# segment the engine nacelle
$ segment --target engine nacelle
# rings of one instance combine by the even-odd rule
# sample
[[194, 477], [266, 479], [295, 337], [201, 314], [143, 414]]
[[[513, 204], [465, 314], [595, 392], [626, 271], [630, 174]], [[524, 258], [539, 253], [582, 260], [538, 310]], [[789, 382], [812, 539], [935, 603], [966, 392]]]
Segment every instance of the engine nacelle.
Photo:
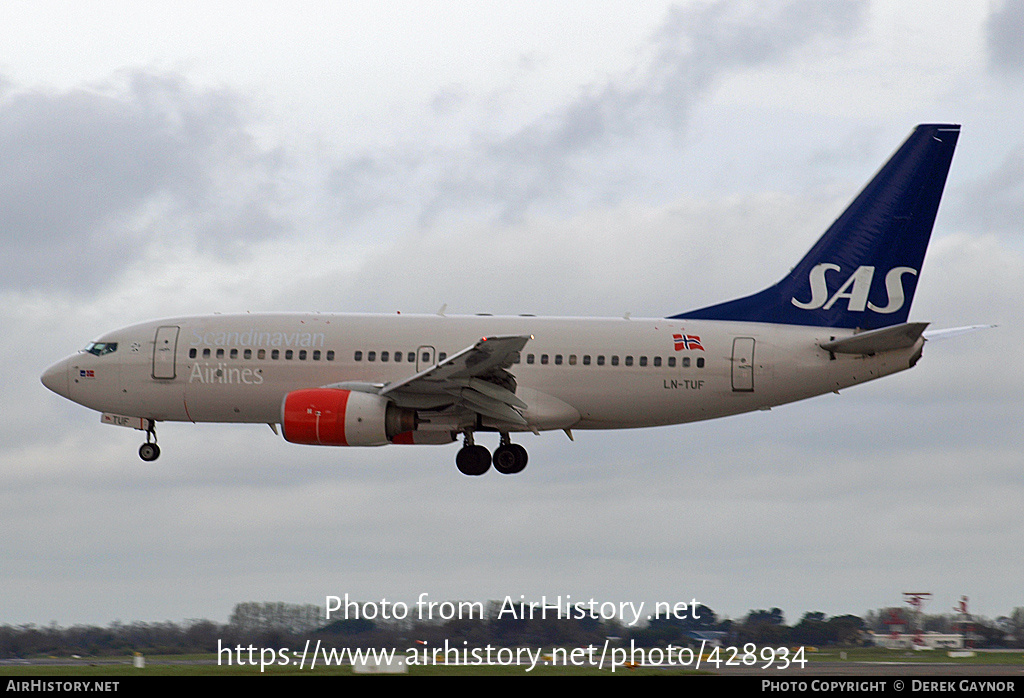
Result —
[[416, 411], [398, 407], [388, 400], [378, 395], [340, 389], [320, 388], [294, 391], [286, 395], [282, 405], [282, 425], [284, 438], [291, 443], [314, 445], [351, 446], [379, 446], [391, 443], [396, 435], [416, 429]]

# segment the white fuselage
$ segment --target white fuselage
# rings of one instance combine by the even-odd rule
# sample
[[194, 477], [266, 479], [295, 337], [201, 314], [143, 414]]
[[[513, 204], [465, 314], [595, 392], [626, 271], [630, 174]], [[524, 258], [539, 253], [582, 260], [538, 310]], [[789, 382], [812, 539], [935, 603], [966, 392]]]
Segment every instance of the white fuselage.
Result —
[[828, 353], [818, 344], [853, 334], [853, 330], [761, 323], [660, 319], [609, 319], [418, 315], [372, 315], [275, 313], [178, 317], [134, 325], [104, 335], [96, 341], [117, 344], [116, 350], [102, 355], [80, 352], [49, 368], [43, 381], [57, 392], [94, 410], [158, 421], [281, 423], [282, 400], [291, 391], [353, 381], [381, 384], [403, 380], [490, 335], [532, 335], [509, 372], [516, 378], [518, 396], [530, 406], [524, 413], [529, 424], [519, 430], [632, 428], [684, 423], [757, 410], [841, 389], [912, 367], [921, 351], [922, 339], [909, 348], [867, 356]]

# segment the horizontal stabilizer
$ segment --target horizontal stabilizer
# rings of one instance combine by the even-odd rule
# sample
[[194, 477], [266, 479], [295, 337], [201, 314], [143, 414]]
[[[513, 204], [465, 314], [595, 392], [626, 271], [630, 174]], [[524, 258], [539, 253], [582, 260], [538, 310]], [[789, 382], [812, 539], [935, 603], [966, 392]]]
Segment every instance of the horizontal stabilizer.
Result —
[[914, 345], [922, 335], [929, 323], [906, 323], [898, 325], [864, 332], [848, 337], [819, 344], [822, 349], [834, 353], [868, 355], [872, 355], [889, 351], [908, 348]]
[[969, 326], [928, 331], [924, 333], [925, 339], [929, 341], [939, 341], [955, 337], [974, 332], [979, 330], [995, 328], [998, 325], [973, 325]]

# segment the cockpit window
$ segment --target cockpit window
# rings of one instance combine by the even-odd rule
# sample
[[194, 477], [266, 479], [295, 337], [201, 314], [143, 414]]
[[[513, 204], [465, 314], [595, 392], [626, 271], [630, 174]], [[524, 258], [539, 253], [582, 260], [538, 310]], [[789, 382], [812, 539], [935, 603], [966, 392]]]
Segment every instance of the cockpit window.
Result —
[[99, 356], [112, 353], [116, 351], [118, 346], [117, 342], [91, 342], [83, 351]]

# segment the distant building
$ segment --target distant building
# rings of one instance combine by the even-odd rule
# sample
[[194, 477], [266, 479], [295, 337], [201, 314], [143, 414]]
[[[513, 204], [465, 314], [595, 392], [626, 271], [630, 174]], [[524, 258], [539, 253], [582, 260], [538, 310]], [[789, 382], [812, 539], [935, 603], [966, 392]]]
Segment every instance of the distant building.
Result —
[[964, 645], [963, 635], [932, 632], [924, 633], [891, 633], [887, 634], [869, 633], [874, 645], [890, 649], [961, 649]]

